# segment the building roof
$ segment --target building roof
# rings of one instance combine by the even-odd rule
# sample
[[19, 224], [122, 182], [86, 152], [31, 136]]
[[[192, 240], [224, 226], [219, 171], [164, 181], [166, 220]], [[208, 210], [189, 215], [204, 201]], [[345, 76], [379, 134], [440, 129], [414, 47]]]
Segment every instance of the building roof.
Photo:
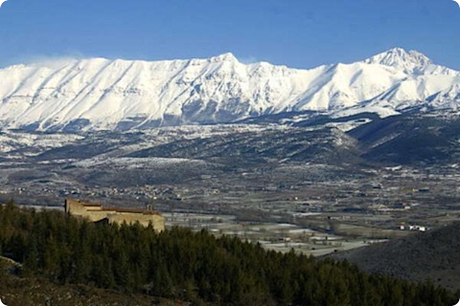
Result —
[[131, 208], [110, 207], [103, 207], [101, 203], [97, 203], [91, 202], [88, 200], [84, 200], [66, 199], [66, 201], [69, 200], [74, 202], [78, 202], [81, 205], [85, 207], [96, 207], [100, 208], [101, 211], [109, 211], [123, 213], [123, 212], [130, 213], [136, 213], [148, 215], [160, 215], [160, 213], [156, 211], [146, 210]]

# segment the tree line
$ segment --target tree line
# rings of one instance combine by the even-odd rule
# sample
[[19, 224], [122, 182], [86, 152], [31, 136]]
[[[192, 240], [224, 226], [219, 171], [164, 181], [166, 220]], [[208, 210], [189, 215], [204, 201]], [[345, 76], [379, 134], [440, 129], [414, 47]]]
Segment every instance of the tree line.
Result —
[[457, 301], [453, 293], [430, 283], [413, 283], [384, 276], [367, 275], [345, 261], [321, 260], [291, 252], [284, 254], [263, 249], [260, 245], [244, 242], [234, 237], [226, 236], [218, 238], [206, 231], [195, 232], [177, 227], [158, 233], [150, 226], [94, 223], [67, 215], [59, 211], [41, 211], [19, 208], [11, 202], [0, 206], [0, 254], [23, 264], [22, 275], [43, 276], [58, 284], [79, 283], [131, 293], [133, 292], [184, 300], [198, 304], [227, 305], [410, 305], [454, 305]]

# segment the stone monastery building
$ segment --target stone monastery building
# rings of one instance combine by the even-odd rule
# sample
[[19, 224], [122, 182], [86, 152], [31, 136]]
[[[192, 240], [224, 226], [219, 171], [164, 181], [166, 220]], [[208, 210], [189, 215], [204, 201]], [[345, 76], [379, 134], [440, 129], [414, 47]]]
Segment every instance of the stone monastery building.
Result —
[[106, 221], [109, 223], [114, 223], [121, 224], [124, 222], [131, 224], [138, 222], [144, 226], [148, 226], [150, 222], [156, 231], [163, 231], [165, 227], [165, 218], [160, 214], [158, 212], [145, 210], [120, 208], [113, 208], [103, 207], [102, 205], [83, 200], [65, 199], [65, 212], [71, 215], [75, 216], [88, 218], [92, 222]]

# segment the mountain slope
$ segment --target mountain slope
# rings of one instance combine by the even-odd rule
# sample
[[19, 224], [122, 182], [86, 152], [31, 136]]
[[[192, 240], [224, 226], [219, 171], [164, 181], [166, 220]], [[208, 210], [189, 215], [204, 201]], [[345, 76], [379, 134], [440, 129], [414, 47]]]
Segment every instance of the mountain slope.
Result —
[[24, 65], [13, 66], [0, 70], [0, 127], [39, 130], [59, 130], [68, 131], [91, 130], [123, 130], [171, 125], [230, 122], [256, 116], [285, 112], [310, 110], [324, 112], [335, 111], [359, 105], [368, 105], [397, 110], [422, 104], [445, 105], [438, 100], [445, 95], [452, 97], [450, 107], [458, 102], [460, 79], [460, 73], [434, 64], [426, 57], [415, 51], [407, 52], [399, 48], [393, 49], [362, 62], [321, 66], [310, 70], [292, 69], [263, 62], [246, 65], [240, 62], [230, 53], [207, 59], [160, 61], [155, 62], [97, 59], [75, 60], [71, 59]]
[[415, 112], [408, 112], [400, 116], [374, 120], [370, 123], [358, 127], [349, 132], [349, 135], [358, 141], [363, 152], [362, 157], [369, 161], [399, 164], [456, 164], [460, 154], [460, 149], [458, 145], [458, 136], [460, 132], [460, 122], [457, 114], [451, 114], [436, 112], [429, 115], [414, 111]]
[[451, 225], [435, 230], [424, 233], [421, 233], [383, 243], [376, 244], [365, 248], [353, 250], [348, 252], [336, 254], [332, 257], [346, 259], [353, 263], [357, 264], [360, 268], [368, 272], [381, 274], [384, 273], [397, 277], [417, 281], [422, 281], [428, 279], [451, 290], [460, 290], [460, 255], [458, 251], [460, 246], [460, 225], [458, 222]]
[[427, 57], [423, 54], [415, 50], [407, 51], [401, 48], [394, 48], [392, 49], [374, 56], [365, 60], [364, 63], [371, 64], [376, 64], [388, 66], [401, 70], [408, 74], [417, 75], [458, 75], [457, 71], [442, 66], [436, 65]]

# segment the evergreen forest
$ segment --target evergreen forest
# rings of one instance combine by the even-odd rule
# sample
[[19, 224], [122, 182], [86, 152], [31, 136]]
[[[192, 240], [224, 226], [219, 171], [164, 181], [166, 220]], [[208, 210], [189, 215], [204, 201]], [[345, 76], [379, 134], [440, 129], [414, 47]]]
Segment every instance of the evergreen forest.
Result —
[[194, 305], [341, 305], [418, 305], [453, 305], [458, 301], [452, 292], [429, 283], [413, 283], [384, 276], [368, 275], [346, 262], [337, 262], [330, 259], [321, 260], [291, 252], [284, 254], [263, 249], [260, 245], [245, 242], [233, 237], [225, 236], [218, 238], [205, 230], [198, 232], [176, 227], [157, 233], [152, 228], [139, 225], [94, 223], [67, 215], [60, 211], [47, 210], [43, 211], [19, 208], [11, 201], [4, 205], [0, 205], [0, 254], [22, 264], [22, 269], [18, 272], [23, 276], [41, 276], [57, 284], [81, 284], [128, 293], [140, 293], [154, 297], [162, 297], [187, 301]]

